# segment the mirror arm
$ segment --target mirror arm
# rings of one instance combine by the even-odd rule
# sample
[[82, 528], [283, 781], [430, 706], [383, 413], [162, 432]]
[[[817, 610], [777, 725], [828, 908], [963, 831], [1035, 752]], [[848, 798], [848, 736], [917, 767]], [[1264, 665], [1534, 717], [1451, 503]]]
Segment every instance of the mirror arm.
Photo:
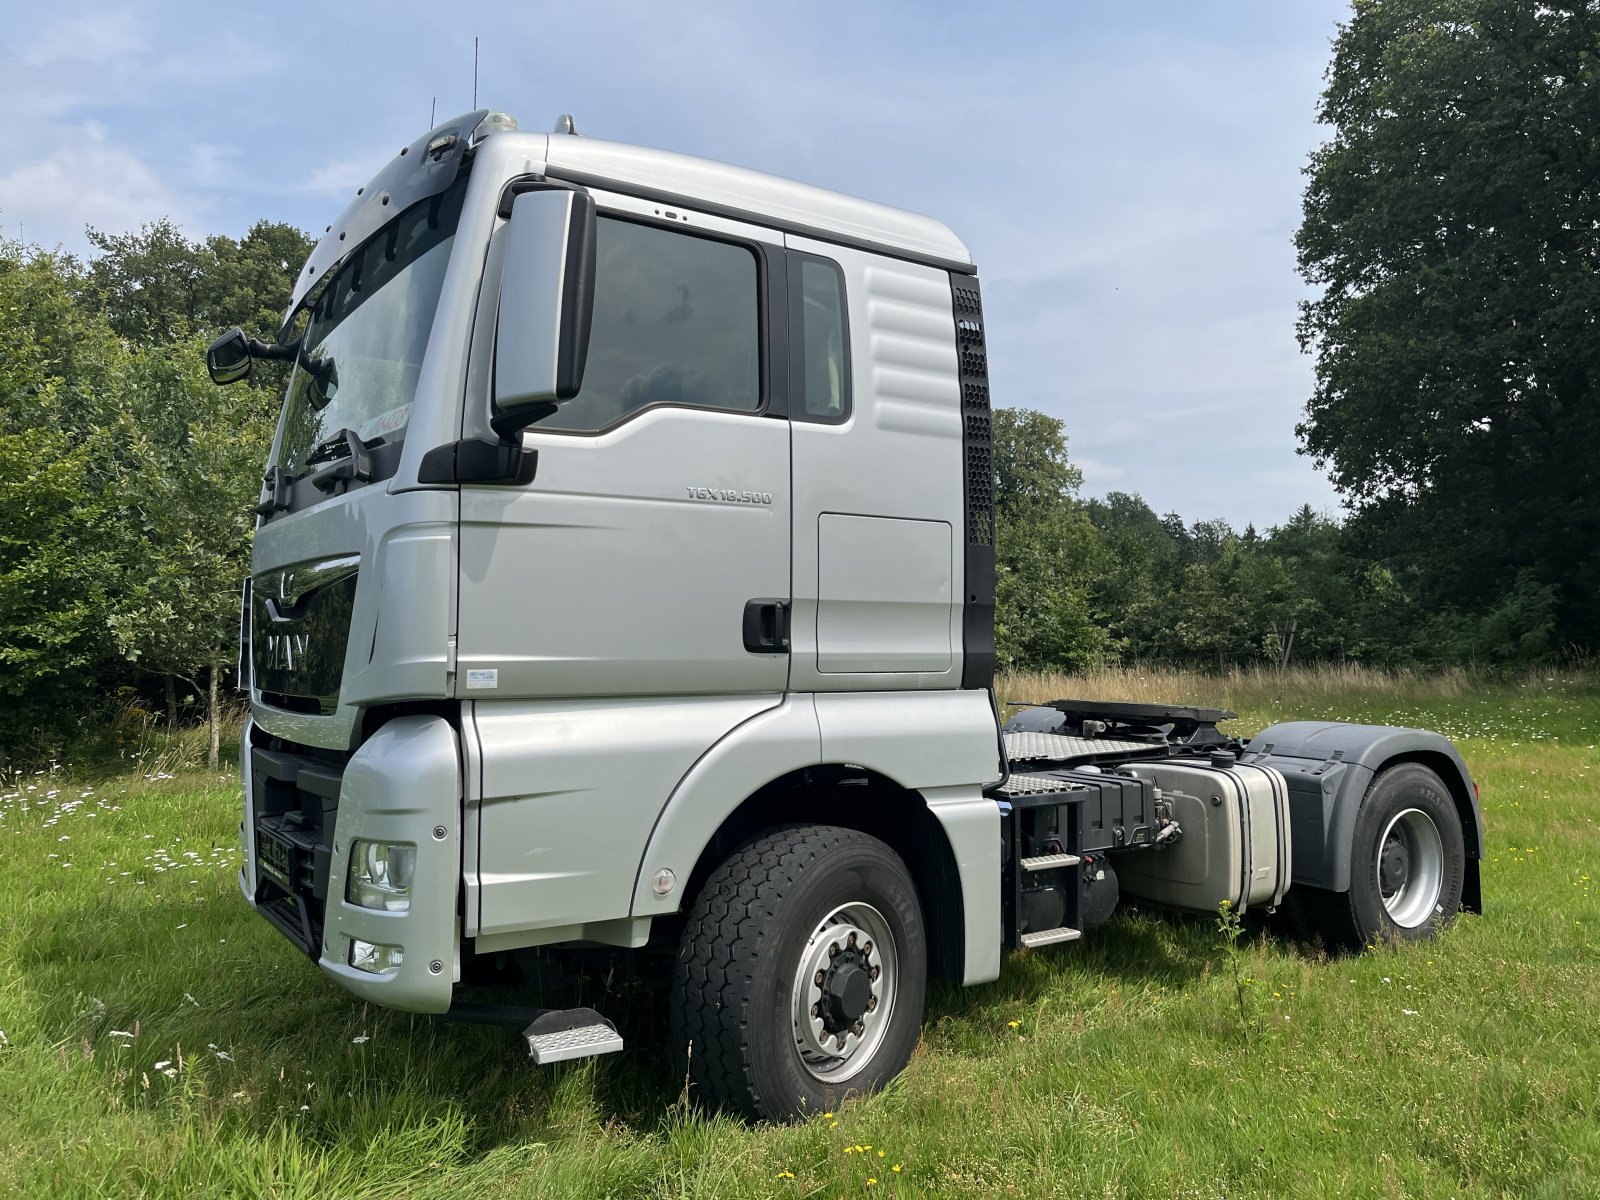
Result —
[[250, 337], [247, 342], [247, 348], [251, 358], [263, 360], [290, 361], [297, 356], [299, 348], [299, 339], [292, 343], [266, 343]]
[[558, 404], [547, 401], [508, 411], [496, 412], [489, 422], [492, 429], [502, 440], [514, 440], [518, 433], [530, 425], [557, 411]]

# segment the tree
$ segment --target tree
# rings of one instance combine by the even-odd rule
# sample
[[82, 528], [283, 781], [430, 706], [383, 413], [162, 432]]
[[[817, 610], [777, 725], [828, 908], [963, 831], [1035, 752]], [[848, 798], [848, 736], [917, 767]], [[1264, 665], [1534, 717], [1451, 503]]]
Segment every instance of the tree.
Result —
[[148, 347], [182, 342], [197, 334], [210, 338], [234, 324], [269, 340], [280, 328], [297, 272], [313, 245], [302, 231], [283, 223], [257, 222], [240, 241], [220, 234], [192, 243], [168, 219], [145, 224], [136, 234], [112, 235], [90, 229], [87, 237], [100, 253], [89, 266], [84, 286], [86, 298], [103, 309], [111, 328], [129, 343]]
[[0, 744], [18, 744], [37, 728], [66, 718], [115, 668], [115, 648], [106, 632], [116, 541], [106, 498], [116, 449], [104, 426], [119, 402], [122, 348], [101, 319], [76, 304], [81, 269], [70, 257], [29, 251], [17, 242], [0, 243], [0, 515]]
[[1398, 575], [1415, 568], [1421, 608], [1471, 622], [1498, 612], [1548, 612], [1553, 622], [1539, 638], [1519, 639], [1517, 653], [1546, 656], [1565, 643], [1600, 646], [1600, 494], [1591, 485], [1600, 474], [1600, 325], [1600, 6], [1592, 2], [1528, 4], [1520, 0], [1359, 0], [1337, 39], [1319, 114], [1333, 135], [1312, 157], [1297, 245], [1301, 273], [1322, 294], [1301, 306], [1301, 344], [1316, 355], [1316, 386], [1299, 429], [1305, 450], [1327, 467], [1353, 513], [1357, 542]]
[[1061, 421], [1031, 410], [994, 409], [997, 537], [996, 654], [1002, 666], [1072, 670], [1091, 665], [1103, 659], [1113, 646], [1103, 623], [1091, 606], [1088, 584], [1099, 561], [1098, 537], [1076, 496], [1082, 481], [1081, 472], [1070, 465]]
[[161, 676], [181, 678], [206, 694], [210, 767], [218, 764], [220, 680], [234, 659], [238, 646], [240, 585], [249, 571], [258, 471], [267, 454], [273, 430], [271, 393], [245, 386], [218, 389], [203, 368], [203, 340], [196, 338], [187, 343], [135, 352], [130, 365], [128, 401], [117, 430], [124, 449], [124, 468], [118, 491], [126, 548], [125, 573], [108, 623], [126, 659]]

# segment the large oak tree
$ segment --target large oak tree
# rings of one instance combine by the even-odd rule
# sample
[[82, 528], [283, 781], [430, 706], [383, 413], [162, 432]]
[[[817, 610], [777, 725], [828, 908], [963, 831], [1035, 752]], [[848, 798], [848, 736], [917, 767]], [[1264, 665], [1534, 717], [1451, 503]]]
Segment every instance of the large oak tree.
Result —
[[1600, 412], [1600, 330], [1600, 4], [1485, 0], [1359, 0], [1339, 32], [1319, 113], [1333, 135], [1312, 157], [1297, 245], [1302, 275], [1321, 292], [1302, 306], [1301, 343], [1316, 355], [1316, 386], [1300, 427], [1305, 449], [1330, 469], [1370, 550], [1400, 569], [1419, 571], [1425, 609], [1454, 611], [1434, 628], [1437, 637], [1461, 639], [1451, 654], [1526, 659], [1571, 646], [1600, 647]]

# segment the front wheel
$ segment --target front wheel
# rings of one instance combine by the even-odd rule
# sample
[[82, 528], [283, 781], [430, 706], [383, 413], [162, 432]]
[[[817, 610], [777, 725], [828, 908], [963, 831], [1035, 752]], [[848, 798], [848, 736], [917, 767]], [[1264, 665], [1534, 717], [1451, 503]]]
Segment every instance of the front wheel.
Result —
[[927, 959], [926, 935], [914, 885], [902, 861], [887, 845], [858, 831], [828, 826], [795, 826], [768, 831], [733, 854], [714, 871], [696, 897], [685, 929], [674, 976], [670, 1026], [682, 1070], [700, 1100], [760, 1119], [790, 1120], [831, 1107], [846, 1095], [873, 1092], [905, 1068], [918, 1037], [925, 999]]

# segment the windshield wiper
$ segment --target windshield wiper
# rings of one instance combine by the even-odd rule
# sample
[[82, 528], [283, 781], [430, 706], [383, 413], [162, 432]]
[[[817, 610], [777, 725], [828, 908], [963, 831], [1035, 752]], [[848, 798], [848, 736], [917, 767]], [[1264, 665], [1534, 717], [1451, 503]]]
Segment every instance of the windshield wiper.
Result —
[[[352, 429], [343, 429], [314, 447], [306, 462], [314, 486], [327, 493], [356, 481], [365, 482], [371, 480], [371, 463], [370, 450], [382, 443], [382, 438], [367, 443]], [[333, 468], [312, 473], [309, 468], [323, 462], [331, 462], [339, 460]]]

